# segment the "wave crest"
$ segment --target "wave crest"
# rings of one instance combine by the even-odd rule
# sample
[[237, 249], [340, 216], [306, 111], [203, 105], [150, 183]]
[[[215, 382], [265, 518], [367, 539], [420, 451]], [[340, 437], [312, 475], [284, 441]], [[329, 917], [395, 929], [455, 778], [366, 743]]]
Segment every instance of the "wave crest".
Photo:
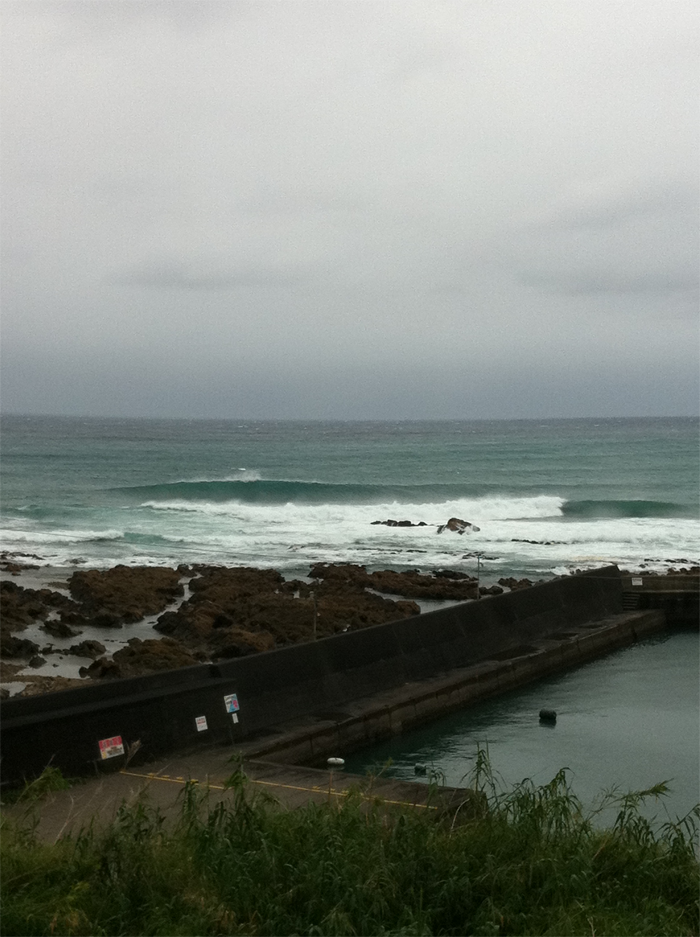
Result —
[[574, 500], [565, 502], [562, 507], [562, 514], [566, 517], [585, 519], [612, 518], [691, 518], [697, 516], [697, 512], [689, 505], [651, 500]]

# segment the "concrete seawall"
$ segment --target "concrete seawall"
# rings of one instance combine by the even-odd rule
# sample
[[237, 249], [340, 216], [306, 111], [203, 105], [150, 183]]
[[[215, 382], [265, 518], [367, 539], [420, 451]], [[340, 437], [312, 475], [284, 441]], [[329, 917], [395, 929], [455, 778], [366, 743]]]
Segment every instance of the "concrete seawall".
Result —
[[323, 714], [278, 725], [274, 730], [241, 744], [241, 753], [247, 758], [265, 758], [292, 764], [323, 764], [327, 755], [343, 755], [486, 698], [495, 696], [524, 685], [536, 679], [577, 666], [660, 631], [666, 627], [665, 617], [658, 611], [618, 615], [596, 623], [576, 627], [565, 637], [545, 637], [537, 641], [535, 647], [514, 649], [512, 657], [502, 654], [503, 660], [491, 659], [435, 677], [407, 684], [397, 689], [375, 694], [346, 707], [347, 712]]
[[[38, 774], [49, 762], [70, 775], [122, 767], [131, 749], [132, 765], [171, 752], [216, 744], [236, 745], [245, 756], [274, 756], [294, 763], [313, 762], [333, 752], [355, 748], [484, 697], [501, 692], [600, 655], [666, 626], [663, 610], [624, 611], [621, 576], [616, 566], [554, 581], [528, 589], [263, 654], [23, 699], [12, 699], [1, 703], [2, 783], [15, 783]], [[102, 754], [106, 740], [119, 740], [105, 759]]]

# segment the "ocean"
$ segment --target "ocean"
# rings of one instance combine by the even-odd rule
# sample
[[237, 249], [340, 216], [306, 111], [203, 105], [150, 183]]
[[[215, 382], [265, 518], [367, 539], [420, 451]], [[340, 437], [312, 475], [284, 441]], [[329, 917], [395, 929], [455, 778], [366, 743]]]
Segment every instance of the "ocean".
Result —
[[[2, 502], [0, 543], [5, 551], [39, 557], [42, 564], [106, 567], [116, 564], [170, 565], [204, 563], [278, 568], [288, 576], [306, 576], [311, 563], [361, 563], [371, 569], [458, 569], [473, 574], [480, 565], [482, 582], [510, 576], [544, 579], [613, 562], [629, 570], [658, 570], [700, 564], [698, 420], [688, 418], [409, 422], [295, 422], [289, 421], [105, 419], [7, 415], [0, 421]], [[436, 528], [455, 515], [480, 528], [461, 535]], [[372, 523], [392, 518], [427, 525], [395, 528]]]

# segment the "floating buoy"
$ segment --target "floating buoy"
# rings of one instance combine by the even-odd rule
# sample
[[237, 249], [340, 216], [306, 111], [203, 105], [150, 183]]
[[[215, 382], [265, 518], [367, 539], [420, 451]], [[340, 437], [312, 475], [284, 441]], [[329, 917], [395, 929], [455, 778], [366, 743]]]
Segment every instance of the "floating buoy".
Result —
[[539, 713], [539, 717], [540, 721], [545, 723], [552, 724], [556, 723], [557, 716], [556, 711], [549, 709], [542, 709]]
[[344, 766], [345, 762], [343, 758], [335, 757], [329, 757], [327, 760], [327, 764], [331, 767], [340, 767]]
[[427, 772], [427, 765], [420, 763], [416, 763], [414, 766], [414, 770], [415, 774], [420, 775], [425, 775]]

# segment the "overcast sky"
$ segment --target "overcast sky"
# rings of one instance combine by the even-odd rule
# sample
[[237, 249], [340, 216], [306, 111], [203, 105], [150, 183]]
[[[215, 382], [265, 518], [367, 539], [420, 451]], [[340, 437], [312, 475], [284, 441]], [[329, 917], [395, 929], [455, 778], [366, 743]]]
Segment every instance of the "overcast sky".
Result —
[[2, 191], [2, 409], [15, 412], [150, 416], [277, 418], [454, 418], [692, 414], [698, 409], [698, 19], [696, 3], [594, 0], [464, 0], [458, 2], [387, 0], [223, 0], [23, 2], [3, 6]]

